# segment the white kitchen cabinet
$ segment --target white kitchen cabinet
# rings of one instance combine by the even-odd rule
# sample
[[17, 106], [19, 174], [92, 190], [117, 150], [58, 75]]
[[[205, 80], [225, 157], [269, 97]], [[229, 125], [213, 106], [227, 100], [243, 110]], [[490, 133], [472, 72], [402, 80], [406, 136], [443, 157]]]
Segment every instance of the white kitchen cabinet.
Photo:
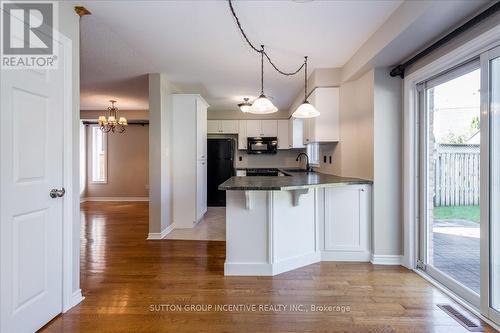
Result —
[[303, 136], [303, 144], [318, 142], [337, 142], [340, 140], [339, 129], [339, 87], [319, 87], [314, 89], [308, 98], [309, 102], [315, 106], [320, 113], [319, 117], [304, 119]]
[[238, 134], [238, 120], [208, 120], [207, 123], [208, 134]]
[[262, 120], [261, 131], [262, 129], [262, 136], [267, 137], [277, 137], [278, 135], [278, 127], [277, 120]]
[[247, 128], [247, 137], [277, 137], [278, 133], [277, 120], [246, 120]]
[[278, 120], [277, 123], [277, 132], [278, 144], [277, 148], [280, 149], [290, 149], [291, 147], [291, 143], [289, 135], [289, 121], [287, 120]]
[[220, 120], [220, 123], [221, 133], [226, 134], [238, 134], [239, 130], [238, 129], [238, 120]]
[[200, 95], [194, 94], [173, 94], [173, 138], [171, 158], [172, 162], [173, 196], [173, 221], [177, 228], [192, 228], [206, 212], [207, 187], [206, 162], [206, 153], [207, 133], [209, 125], [206, 118], [208, 105]]
[[207, 123], [207, 130], [208, 134], [218, 134], [220, 130], [220, 124], [219, 120], [208, 120]]
[[303, 139], [304, 130], [303, 129], [304, 119], [295, 118], [291, 117], [288, 121], [289, 131], [289, 144], [290, 148], [305, 148], [304, 144]]
[[239, 120], [238, 123], [238, 149], [241, 150], [246, 150], [247, 148], [247, 121], [243, 120]]
[[247, 137], [258, 137], [263, 136], [262, 133], [262, 121], [260, 120], [247, 120], [246, 123], [246, 127]]
[[324, 222], [323, 255], [326, 260], [358, 260], [360, 261], [369, 260], [370, 253], [371, 199], [371, 187], [367, 185], [350, 185], [344, 186], [324, 188]]

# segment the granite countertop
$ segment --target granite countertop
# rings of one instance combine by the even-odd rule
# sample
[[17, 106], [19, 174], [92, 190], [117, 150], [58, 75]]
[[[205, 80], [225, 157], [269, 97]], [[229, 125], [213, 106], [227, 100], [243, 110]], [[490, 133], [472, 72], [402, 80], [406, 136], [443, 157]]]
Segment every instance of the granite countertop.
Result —
[[353, 185], [372, 184], [372, 181], [358, 178], [351, 178], [313, 172], [290, 172], [279, 170], [291, 176], [233, 176], [219, 186], [219, 190], [261, 190], [265, 191], [292, 190], [308, 188]]

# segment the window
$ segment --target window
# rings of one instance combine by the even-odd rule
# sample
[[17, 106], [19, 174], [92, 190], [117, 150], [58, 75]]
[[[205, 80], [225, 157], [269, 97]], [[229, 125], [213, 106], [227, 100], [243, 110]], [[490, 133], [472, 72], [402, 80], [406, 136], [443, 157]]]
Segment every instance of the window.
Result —
[[97, 183], [107, 183], [107, 135], [101, 131], [98, 126], [91, 127], [92, 143], [92, 182]]
[[320, 162], [319, 158], [320, 153], [319, 152], [319, 143], [309, 143], [311, 144], [307, 144], [306, 149], [309, 160], [310, 165], [315, 166], [319, 166]]

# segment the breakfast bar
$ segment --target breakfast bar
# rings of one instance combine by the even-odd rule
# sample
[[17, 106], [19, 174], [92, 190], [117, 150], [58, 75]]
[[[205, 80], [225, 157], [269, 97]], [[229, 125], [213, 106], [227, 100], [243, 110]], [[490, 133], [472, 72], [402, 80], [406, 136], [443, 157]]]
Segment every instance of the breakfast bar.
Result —
[[299, 170], [280, 170], [281, 176], [232, 177], [218, 187], [226, 192], [226, 258], [224, 275], [271, 276], [324, 260], [361, 261], [369, 261], [370, 256], [371, 202], [371, 181], [355, 178], [349, 178]]

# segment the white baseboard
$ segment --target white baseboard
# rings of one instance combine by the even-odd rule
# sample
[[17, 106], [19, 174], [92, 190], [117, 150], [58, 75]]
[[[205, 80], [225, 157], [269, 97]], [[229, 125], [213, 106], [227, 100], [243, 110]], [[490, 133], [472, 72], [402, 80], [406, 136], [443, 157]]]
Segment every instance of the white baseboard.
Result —
[[170, 224], [169, 226], [159, 233], [149, 233], [147, 239], [148, 240], [160, 240], [167, 236], [174, 228], [175, 230], [175, 224]]
[[227, 276], [272, 276], [273, 274], [272, 265], [265, 263], [230, 263], [226, 262], [224, 265], [224, 275]]
[[80, 303], [81, 302], [85, 299], [82, 295], [81, 289], [79, 289], [74, 292], [73, 293], [71, 297], [71, 301], [67, 304], [63, 310], [63, 313], [67, 312], [69, 310]]
[[403, 256], [399, 255], [380, 255], [372, 254], [370, 260], [371, 263], [375, 265], [402, 265], [403, 263]]
[[80, 202], [88, 202], [86, 201], [93, 202], [113, 202], [111, 201], [120, 202], [132, 202], [137, 201], [144, 202], [149, 201], [149, 197], [87, 197], [83, 198], [80, 198]]
[[273, 275], [275, 275], [302, 267], [319, 262], [320, 262], [321, 258], [321, 254], [322, 253], [318, 252], [311, 253], [282, 260], [272, 265], [273, 271]]
[[370, 260], [371, 253], [367, 251], [322, 251], [321, 254], [321, 261], [343, 261], [364, 262], [369, 262]]
[[314, 253], [310, 253], [303, 255], [286, 259], [273, 264], [263, 263], [230, 263], [226, 262], [224, 266], [224, 275], [229, 276], [273, 276], [315, 263], [319, 262], [321, 258], [319, 251]]

